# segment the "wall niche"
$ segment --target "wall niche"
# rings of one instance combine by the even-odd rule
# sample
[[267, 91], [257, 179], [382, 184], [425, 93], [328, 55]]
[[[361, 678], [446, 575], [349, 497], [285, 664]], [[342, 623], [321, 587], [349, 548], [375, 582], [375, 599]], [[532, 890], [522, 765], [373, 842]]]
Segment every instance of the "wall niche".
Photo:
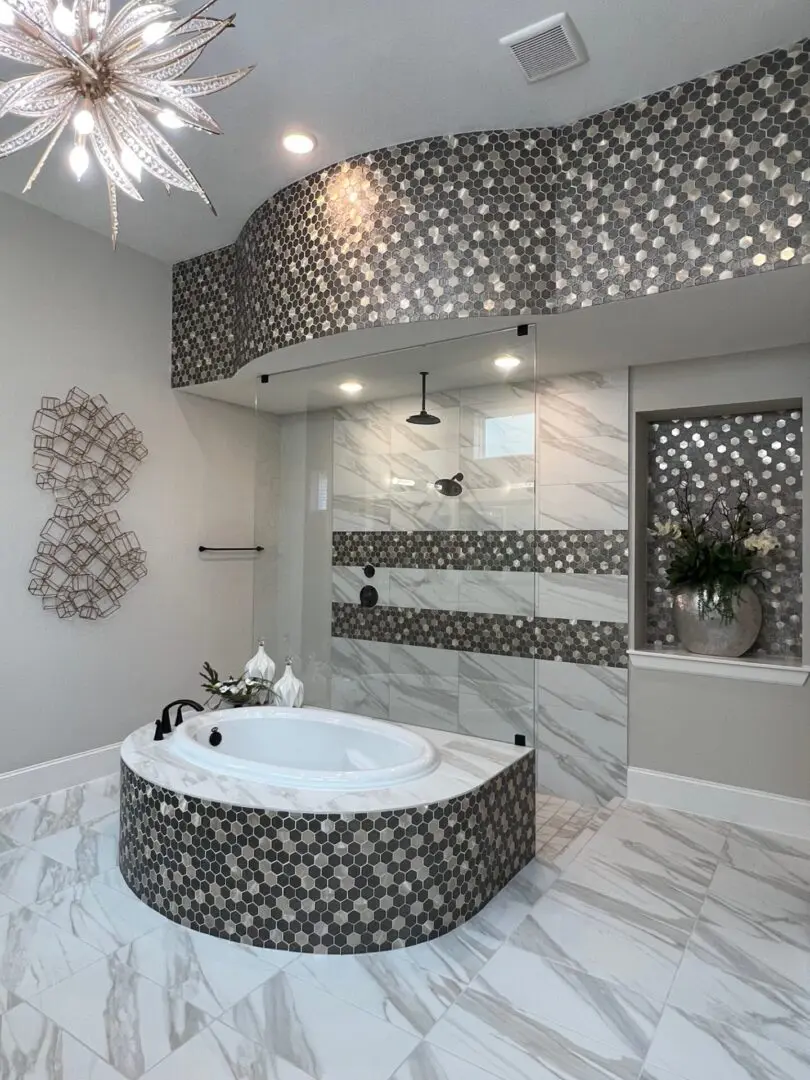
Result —
[[[705, 416], [658, 418], [647, 423], [647, 525], [671, 519], [675, 491], [689, 473], [695, 492], [708, 508], [716, 495], [732, 495], [742, 476], [750, 474], [753, 500], [773, 519], [770, 530], [779, 542], [779, 548], [763, 559], [760, 581], [755, 586], [763, 605], [763, 626], [750, 656], [802, 658], [802, 412], [798, 407], [773, 410]], [[664, 649], [677, 647], [670, 596], [666, 582], [667, 553], [660, 541], [648, 532], [646, 599], [646, 647]]]

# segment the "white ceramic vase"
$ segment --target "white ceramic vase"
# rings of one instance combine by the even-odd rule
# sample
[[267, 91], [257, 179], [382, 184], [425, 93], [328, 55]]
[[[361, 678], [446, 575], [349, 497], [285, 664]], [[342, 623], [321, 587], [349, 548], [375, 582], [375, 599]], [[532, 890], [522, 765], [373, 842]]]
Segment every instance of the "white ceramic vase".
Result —
[[260, 641], [257, 652], [247, 663], [244, 670], [245, 677], [251, 679], [260, 679], [265, 681], [271, 683], [275, 673], [275, 665], [273, 661], [266, 652], [264, 641]]
[[284, 674], [274, 686], [275, 704], [292, 708], [301, 708], [304, 700], [304, 685], [295, 675], [292, 668], [292, 662], [289, 658], [286, 663]]

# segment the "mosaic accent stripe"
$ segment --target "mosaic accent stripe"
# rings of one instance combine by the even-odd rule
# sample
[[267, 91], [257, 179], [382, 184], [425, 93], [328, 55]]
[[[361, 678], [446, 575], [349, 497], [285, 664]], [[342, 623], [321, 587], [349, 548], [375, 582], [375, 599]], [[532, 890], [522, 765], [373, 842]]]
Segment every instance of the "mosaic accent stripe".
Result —
[[806, 116], [806, 88], [810, 70], [810, 42], [803, 41], [555, 130], [535, 129], [472, 133], [425, 139], [364, 154], [297, 181], [255, 210], [234, 246], [180, 263], [174, 268], [172, 378], [175, 387], [226, 378], [254, 359], [298, 342], [371, 326], [461, 317], [544, 315], [802, 264], [810, 254], [807, 207], [810, 130]]
[[628, 629], [625, 623], [576, 620], [394, 607], [363, 608], [355, 604], [332, 603], [332, 637], [374, 641], [475, 653], [560, 661], [568, 663], [622, 667], [627, 666]]
[[530, 752], [471, 792], [442, 802], [368, 815], [320, 815], [260, 810], [201, 800], [157, 786], [121, 764], [120, 870], [128, 886], [143, 902], [172, 921], [210, 935], [254, 946], [301, 952], [347, 954], [383, 951], [431, 940], [463, 924], [494, 897], [535, 856], [535, 753]]
[[376, 567], [408, 569], [443, 569], [627, 575], [629, 563], [628, 534], [622, 531], [588, 531], [547, 530], [543, 531], [513, 531], [337, 532], [333, 533], [333, 566], [360, 566], [370, 563]]

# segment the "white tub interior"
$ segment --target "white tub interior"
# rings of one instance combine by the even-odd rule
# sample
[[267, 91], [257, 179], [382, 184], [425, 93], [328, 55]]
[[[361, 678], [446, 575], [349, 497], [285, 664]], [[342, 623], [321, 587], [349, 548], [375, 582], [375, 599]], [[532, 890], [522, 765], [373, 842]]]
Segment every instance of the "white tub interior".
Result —
[[[425, 776], [437, 768], [439, 757], [435, 747], [421, 735], [388, 722], [333, 711], [310, 708], [256, 707], [210, 713], [187, 721], [171, 735], [167, 751], [170, 757], [221, 775], [260, 781], [280, 787], [339, 790], [383, 788]], [[209, 741], [214, 726], [221, 732], [222, 742], [215, 748]]]

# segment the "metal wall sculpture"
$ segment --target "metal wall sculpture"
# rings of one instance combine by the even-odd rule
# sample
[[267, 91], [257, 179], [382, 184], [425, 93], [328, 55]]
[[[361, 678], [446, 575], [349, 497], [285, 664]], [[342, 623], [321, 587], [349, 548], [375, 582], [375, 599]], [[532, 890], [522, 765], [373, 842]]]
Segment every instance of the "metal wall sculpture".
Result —
[[119, 513], [111, 508], [129, 492], [129, 481], [147, 453], [142, 435], [124, 413], [114, 414], [102, 394], [92, 397], [75, 386], [64, 400], [44, 396], [33, 423], [34, 443], [33, 466], [39, 488], [53, 492], [57, 508], [42, 530], [36, 555], [30, 567], [29, 593], [41, 597], [44, 610], [55, 612], [59, 618], [79, 617], [90, 620], [107, 617], [119, 609], [122, 596], [146, 574], [146, 555], [134, 532], [122, 532]]

